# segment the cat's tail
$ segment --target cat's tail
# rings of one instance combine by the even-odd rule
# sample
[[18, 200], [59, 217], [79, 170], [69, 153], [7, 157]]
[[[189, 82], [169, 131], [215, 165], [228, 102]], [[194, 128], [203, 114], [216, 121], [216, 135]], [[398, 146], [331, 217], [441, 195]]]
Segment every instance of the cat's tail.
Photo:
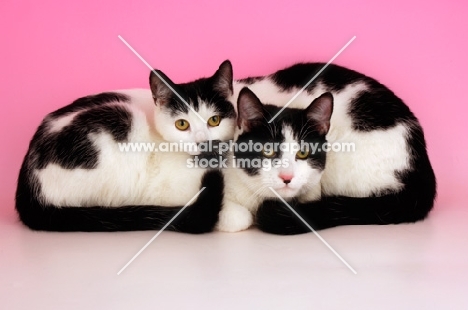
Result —
[[[184, 207], [140, 206], [102, 207], [63, 207], [59, 208], [40, 204], [27, 184], [20, 180], [16, 197], [16, 209], [22, 222], [32, 230], [57, 231], [120, 231], [143, 230], [160, 230]], [[169, 230], [196, 234], [212, 231], [218, 219], [218, 215], [222, 204], [224, 183], [221, 171], [209, 171], [203, 176], [201, 187], [205, 187], [192, 204], [186, 207], [166, 229]]]
[[[325, 197], [319, 201], [302, 204], [292, 201], [288, 202], [303, 219], [315, 230], [319, 230], [344, 225], [367, 225], [374, 224], [378, 225], [395, 224], [410, 222], [414, 222], [425, 219], [432, 207], [432, 203], [419, 204], [415, 201], [402, 200], [398, 195], [386, 195], [379, 197], [374, 197], [358, 198], [341, 196]], [[265, 232], [284, 235], [306, 233], [311, 231], [289, 208], [280, 201], [274, 200], [268, 200], [257, 210], [256, 220], [258, 227]]]
[[[435, 178], [430, 187], [418, 191], [413, 188], [408, 188], [402, 191], [381, 196], [360, 198], [340, 196], [324, 197], [319, 201], [307, 203], [289, 202], [290, 206], [315, 230], [319, 230], [342, 225], [368, 225], [372, 224], [379, 225], [406, 223], [414, 222], [425, 219], [433, 206], [435, 197]], [[309, 228], [282, 202], [278, 200], [268, 200], [259, 207], [256, 216], [256, 221], [259, 228], [266, 232], [285, 235], [310, 232]]]

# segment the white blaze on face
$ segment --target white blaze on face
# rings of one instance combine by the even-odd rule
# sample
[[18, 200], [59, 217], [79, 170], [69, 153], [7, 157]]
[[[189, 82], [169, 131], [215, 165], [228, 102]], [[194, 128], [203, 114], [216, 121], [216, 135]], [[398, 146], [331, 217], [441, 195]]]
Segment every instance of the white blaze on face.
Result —
[[294, 133], [291, 127], [285, 126], [282, 131], [284, 138], [279, 150], [281, 154], [279, 158], [281, 165], [274, 167], [272, 164], [270, 171], [260, 170], [260, 174], [262, 175], [262, 182], [264, 186], [270, 186], [283, 197], [296, 197], [305, 190], [317, 186], [320, 181], [322, 171], [310, 166], [307, 160], [296, 159], [296, 154], [300, 147], [299, 141], [294, 137]]

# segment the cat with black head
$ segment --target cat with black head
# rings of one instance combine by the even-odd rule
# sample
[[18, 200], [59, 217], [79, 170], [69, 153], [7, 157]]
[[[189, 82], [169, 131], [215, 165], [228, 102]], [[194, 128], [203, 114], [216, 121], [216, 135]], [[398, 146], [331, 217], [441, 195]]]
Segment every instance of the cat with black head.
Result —
[[[216, 223], [223, 193], [223, 180], [220, 172], [203, 169], [187, 169], [187, 160], [193, 156], [182, 150], [171, 152], [156, 151], [164, 143], [197, 143], [209, 140], [227, 140], [233, 137], [235, 125], [235, 109], [228, 99], [232, 94], [232, 67], [229, 61], [224, 61], [212, 77], [198, 79], [190, 83], [176, 84], [160, 71], [156, 70], [150, 74], [150, 90], [136, 89], [103, 93], [82, 98], [46, 116], [33, 136], [20, 171], [16, 196], [16, 209], [22, 222], [32, 229], [60, 231], [104, 231], [161, 229], [202, 187], [206, 188], [179, 218], [168, 229], [195, 233], [210, 231]], [[140, 143], [147, 144], [147, 149], [129, 147]]]
[[217, 226], [218, 230], [230, 232], [234, 232], [246, 229], [254, 223], [254, 216], [259, 206], [263, 204], [265, 200], [276, 197], [275, 192], [287, 199], [297, 199], [304, 202], [319, 200], [321, 196], [321, 177], [325, 168], [326, 156], [325, 152], [312, 152], [311, 145], [322, 145], [326, 143], [326, 135], [329, 129], [331, 116], [333, 109], [333, 96], [329, 93], [325, 93], [317, 98], [305, 109], [287, 108], [271, 123], [267, 122], [281, 109], [275, 105], [262, 104], [255, 94], [247, 88], [243, 88], [238, 97], [238, 126], [241, 130], [237, 133], [236, 144], [232, 151], [230, 167], [225, 170], [225, 197]]

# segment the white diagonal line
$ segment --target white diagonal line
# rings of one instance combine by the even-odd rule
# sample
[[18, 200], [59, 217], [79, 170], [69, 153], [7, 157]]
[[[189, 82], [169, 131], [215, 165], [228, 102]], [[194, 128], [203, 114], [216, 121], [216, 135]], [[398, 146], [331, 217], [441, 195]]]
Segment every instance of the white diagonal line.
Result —
[[268, 188], [288, 207], [305, 225], [326, 245], [343, 263], [355, 274], [357, 274], [357, 272], [339, 255], [322, 237], [304, 220], [287, 202], [271, 187]]
[[150, 66], [148, 62], [145, 61], [141, 55], [137, 52], [136, 51], [132, 46], [130, 46], [128, 42], [119, 35], [118, 34], [118, 38], [136, 55], [153, 73], [161, 80], [162, 80], [165, 85], [193, 112], [205, 123], [207, 123], [208, 122], [202, 118], [186, 101], [166, 80], [155, 70]]
[[206, 187], [203, 187], [181, 210], [177, 212], [177, 213], [172, 219], [168, 221], [166, 225], [160, 230], [135, 254], [132, 258], [116, 275], [120, 275], [137, 257], [155, 240], [172, 222], [183, 212], [185, 208], [191, 204], [199, 195]]
[[290, 105], [292, 101], [294, 101], [310, 84], [327, 68], [343, 51], [353, 42], [356, 37], [357, 36], [353, 36], [348, 42], [345, 46], [344, 46], [334, 55], [332, 59], [323, 66], [319, 72], [314, 75], [310, 81], [289, 100], [283, 108], [272, 117], [268, 123], [270, 123]]

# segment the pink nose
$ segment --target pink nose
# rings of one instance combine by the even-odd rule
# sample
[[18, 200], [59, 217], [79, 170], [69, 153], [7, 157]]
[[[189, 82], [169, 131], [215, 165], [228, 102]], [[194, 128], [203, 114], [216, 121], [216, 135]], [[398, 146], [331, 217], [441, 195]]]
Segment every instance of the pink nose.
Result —
[[284, 173], [285, 174], [281, 174], [278, 176], [282, 179], [285, 184], [289, 184], [291, 181], [293, 177], [293, 175], [292, 174], [288, 174]]

